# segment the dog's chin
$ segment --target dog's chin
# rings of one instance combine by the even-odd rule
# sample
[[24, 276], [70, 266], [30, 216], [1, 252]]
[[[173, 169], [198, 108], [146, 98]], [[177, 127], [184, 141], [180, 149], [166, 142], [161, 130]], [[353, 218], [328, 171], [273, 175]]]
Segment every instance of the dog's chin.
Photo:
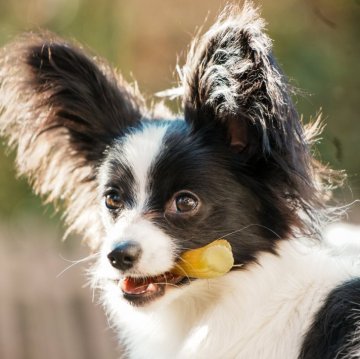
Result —
[[138, 307], [146, 305], [164, 296], [170, 291], [189, 283], [189, 279], [186, 277], [178, 276], [167, 272], [163, 274], [156, 276], [132, 277], [131, 276], [125, 277], [119, 280], [119, 286], [123, 294], [123, 298], [131, 304]]

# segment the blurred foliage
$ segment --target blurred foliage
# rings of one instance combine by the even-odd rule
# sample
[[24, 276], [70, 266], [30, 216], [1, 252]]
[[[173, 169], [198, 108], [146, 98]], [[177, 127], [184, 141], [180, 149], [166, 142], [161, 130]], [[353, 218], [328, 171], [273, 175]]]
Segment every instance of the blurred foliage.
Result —
[[[346, 169], [349, 175], [349, 184], [353, 192], [348, 190], [341, 194], [343, 200], [350, 201], [360, 196], [360, 182], [358, 177], [360, 170], [360, 124], [358, 110], [360, 87], [359, 67], [360, 43], [360, 0], [279, 0], [270, 2], [265, 0], [256, 2], [262, 7], [262, 14], [268, 23], [268, 30], [274, 41], [275, 54], [293, 84], [300, 90], [296, 100], [299, 111], [307, 119], [322, 109], [327, 125], [322, 142], [318, 147], [322, 159], [336, 168]], [[129, 81], [136, 79], [141, 89], [149, 100], [153, 93], [173, 86], [176, 82], [174, 71], [178, 56], [181, 65], [188, 45], [196, 31], [205, 21], [204, 28], [208, 27], [225, 2], [213, 0], [174, 0], [170, 1], [154, 0], [11, 0], [0, 0], [0, 46], [25, 30], [49, 29], [67, 38], [75, 39], [107, 59], [118, 68]], [[13, 155], [6, 157], [4, 147], [0, 147], [0, 218], [13, 222], [26, 213], [42, 213], [40, 202], [31, 192], [23, 179], [16, 182], [13, 163]]]

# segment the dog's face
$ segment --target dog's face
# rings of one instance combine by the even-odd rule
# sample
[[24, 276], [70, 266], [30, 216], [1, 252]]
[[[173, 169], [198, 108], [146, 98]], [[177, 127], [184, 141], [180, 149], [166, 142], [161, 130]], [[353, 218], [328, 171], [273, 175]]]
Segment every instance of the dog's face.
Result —
[[83, 234], [90, 244], [101, 253], [96, 275], [98, 281], [110, 282], [119, 289], [115, 294], [136, 305], [143, 305], [166, 294], [171, 287], [180, 287], [188, 280], [168, 273], [183, 251], [202, 246], [224, 236], [232, 245], [236, 264], [244, 265], [255, 260], [259, 251], [276, 251], [276, 242], [306, 228], [305, 217], [318, 208], [319, 199], [314, 184], [314, 172], [308, 146], [310, 132], [303, 129], [291, 101], [287, 84], [271, 53], [271, 42], [263, 32], [263, 24], [253, 9], [246, 5], [243, 9], [227, 9], [212, 28], [192, 45], [183, 73], [183, 112], [178, 119], [170, 119], [168, 115], [147, 110], [140, 95], [120, 78], [107, 64], [91, 58], [80, 48], [69, 44], [48, 34], [29, 34], [3, 49], [0, 60], [0, 92], [1, 108], [0, 129], [18, 149], [17, 159], [19, 172], [28, 175], [36, 191], [47, 195], [49, 201], [64, 200], [69, 228]]
[[273, 244], [269, 237], [260, 235], [258, 217], [260, 210], [260, 204], [258, 199], [247, 185], [249, 179], [244, 168], [234, 168], [236, 154], [232, 152], [221, 129], [209, 127], [199, 132], [193, 130], [182, 120], [146, 122], [114, 142], [99, 170], [100, 178], [99, 194], [101, 211], [106, 230], [105, 241], [102, 246], [101, 273], [109, 273], [103, 279], [110, 278], [120, 285], [126, 299], [137, 305], [141, 305], [166, 293], [166, 290], [187, 282], [187, 278], [182, 278], [168, 273], [181, 253], [186, 250], [200, 247], [218, 238], [225, 236], [232, 243], [236, 262], [244, 263], [253, 258], [257, 251], [271, 249]]

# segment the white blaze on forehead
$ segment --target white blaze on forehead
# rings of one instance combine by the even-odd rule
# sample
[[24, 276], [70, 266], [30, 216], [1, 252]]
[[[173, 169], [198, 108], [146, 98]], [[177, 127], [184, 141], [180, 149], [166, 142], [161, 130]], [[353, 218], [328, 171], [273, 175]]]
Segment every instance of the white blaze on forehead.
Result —
[[142, 208], [146, 201], [148, 195], [146, 191], [148, 180], [148, 176], [149, 170], [160, 152], [163, 141], [168, 125], [166, 123], [161, 125], [152, 125], [144, 126], [143, 130], [138, 132], [128, 135], [124, 143], [123, 152], [124, 158], [125, 158], [133, 173], [136, 183], [136, 200], [138, 208]]

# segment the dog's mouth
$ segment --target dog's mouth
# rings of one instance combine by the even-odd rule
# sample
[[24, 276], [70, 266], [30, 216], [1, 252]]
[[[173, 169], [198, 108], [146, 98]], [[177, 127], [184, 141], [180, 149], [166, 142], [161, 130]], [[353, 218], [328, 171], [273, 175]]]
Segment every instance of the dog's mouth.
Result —
[[126, 277], [122, 278], [119, 282], [120, 289], [122, 290], [124, 298], [132, 304], [138, 306], [140, 306], [150, 302], [164, 295], [167, 289], [178, 287], [188, 282], [188, 278], [180, 276], [168, 272], [157, 276], [136, 278], [138, 277]]

